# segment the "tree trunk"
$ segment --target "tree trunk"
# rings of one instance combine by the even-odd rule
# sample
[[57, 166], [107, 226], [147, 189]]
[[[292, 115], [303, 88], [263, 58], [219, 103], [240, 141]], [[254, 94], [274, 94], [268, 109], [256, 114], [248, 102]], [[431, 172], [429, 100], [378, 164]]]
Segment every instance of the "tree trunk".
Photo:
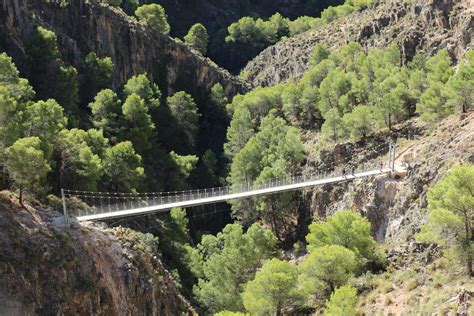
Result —
[[276, 316], [278, 316], [282, 315], [281, 311], [281, 307], [279, 306], [277, 306], [276, 311]]
[[474, 236], [473, 231], [472, 233], [472, 228], [470, 229], [469, 225], [469, 221], [467, 211], [464, 212], [465, 229], [466, 237], [465, 244], [466, 242], [467, 259], [467, 263], [466, 261], [468, 274], [472, 278], [474, 275], [472, 266], [473, 262], [472, 253], [470, 243]]
[[64, 164], [64, 159], [65, 158], [61, 157], [61, 163], [59, 171], [59, 184], [60, 188], [58, 189], [62, 189], [64, 188], [63, 184], [64, 176], [64, 172], [65, 166], [64, 168], [65, 162]]
[[20, 185], [19, 192], [19, 202], [22, 208], [26, 208], [23, 203], [23, 189]]

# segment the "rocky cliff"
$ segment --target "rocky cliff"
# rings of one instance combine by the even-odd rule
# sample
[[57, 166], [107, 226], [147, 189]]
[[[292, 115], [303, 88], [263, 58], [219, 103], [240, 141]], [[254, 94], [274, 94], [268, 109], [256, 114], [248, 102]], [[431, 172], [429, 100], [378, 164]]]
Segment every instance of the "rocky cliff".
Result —
[[313, 165], [307, 167], [312, 171], [326, 171], [364, 162], [376, 165], [388, 151], [387, 146], [380, 146], [393, 136], [397, 136], [397, 165], [409, 166], [406, 174], [395, 177], [382, 175], [340, 184], [319, 187], [311, 191], [307, 217], [308, 221], [323, 218], [343, 209], [352, 209], [360, 211], [372, 222], [374, 234], [378, 240], [403, 247], [413, 248], [413, 236], [426, 220], [426, 213], [423, 209], [427, 206], [427, 192], [454, 164], [465, 163], [474, 163], [474, 113], [454, 115], [446, 119], [435, 129], [422, 123], [419, 119], [414, 119], [396, 128], [390, 135], [385, 132], [380, 133], [365, 143], [349, 143], [338, 145], [332, 150], [324, 150], [309, 157], [313, 160]]
[[114, 63], [113, 84], [116, 89], [132, 76], [144, 72], [152, 75], [166, 93], [182, 90], [192, 94], [195, 99], [202, 100], [215, 83], [221, 83], [229, 97], [248, 88], [246, 83], [237, 79], [224, 70], [219, 68], [211, 61], [195, 54], [185, 45], [169, 37], [150, 30], [129, 17], [119, 9], [85, 0], [52, 1], [26, 0], [3, 0], [0, 6], [0, 49], [12, 56], [21, 70], [28, 72], [25, 60], [25, 48], [34, 27], [43, 26], [56, 32], [61, 53], [64, 60], [81, 71], [85, 55], [92, 51], [101, 56], [110, 56]]
[[468, 47], [474, 48], [474, 4], [472, 0], [424, 0], [408, 1], [384, 0], [378, 2], [372, 7], [332, 22], [326, 26], [320, 27], [278, 43], [264, 51], [247, 65], [243, 72], [247, 78], [257, 85], [269, 86], [286, 81], [290, 78], [299, 78], [308, 68], [307, 62], [314, 46], [318, 43], [323, 43], [336, 50], [351, 41], [356, 41], [368, 48], [381, 48], [386, 47], [392, 43], [396, 43], [401, 49], [403, 62], [410, 60], [417, 50], [423, 50], [430, 54], [442, 48], [447, 48], [452, 56], [458, 59], [462, 57]]
[[60, 223], [61, 218], [49, 212], [30, 207], [26, 210], [15, 206], [14, 198], [6, 192], [0, 192], [0, 315], [174, 315], [194, 313], [188, 302], [180, 295], [173, 281], [159, 259], [154, 254], [153, 248], [156, 241], [150, 235], [146, 236], [123, 228], [110, 229], [90, 224], [83, 226], [76, 224], [70, 229], [65, 229]]

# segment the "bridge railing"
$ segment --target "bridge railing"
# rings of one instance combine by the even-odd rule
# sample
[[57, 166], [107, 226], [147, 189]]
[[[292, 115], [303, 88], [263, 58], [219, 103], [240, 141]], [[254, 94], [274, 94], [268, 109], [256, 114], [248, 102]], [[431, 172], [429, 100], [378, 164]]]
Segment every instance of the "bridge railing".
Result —
[[[64, 190], [64, 198], [70, 216], [77, 217], [101, 214], [120, 211], [130, 210], [153, 206], [168, 205], [174, 203], [189, 201], [197, 201], [209, 198], [229, 196], [230, 195], [288, 186], [290, 185], [341, 177], [342, 173], [341, 168], [331, 172], [325, 173], [308, 172], [295, 174], [290, 176], [274, 178], [262, 183], [250, 182], [212, 188], [170, 192], [144, 193], [90, 192], [86, 191]], [[354, 174], [358, 174], [369, 171], [380, 169], [380, 164], [371, 162], [359, 165], [353, 170]], [[351, 179], [352, 170], [347, 170], [347, 176]], [[389, 161], [384, 161], [384, 166], [389, 166]]]

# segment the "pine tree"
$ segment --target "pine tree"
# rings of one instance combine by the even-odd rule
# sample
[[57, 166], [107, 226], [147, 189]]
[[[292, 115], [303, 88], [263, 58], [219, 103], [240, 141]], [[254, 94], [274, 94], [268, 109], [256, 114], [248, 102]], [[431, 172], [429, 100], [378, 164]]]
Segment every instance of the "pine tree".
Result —
[[136, 9], [135, 14], [138, 18], [139, 22], [143, 24], [160, 33], [167, 34], [170, 32], [170, 27], [167, 20], [167, 16], [163, 7], [158, 4], [153, 3], [151, 4], [146, 4], [141, 6]]
[[122, 139], [131, 141], [138, 152], [142, 154], [147, 150], [151, 148], [150, 140], [156, 127], [152, 121], [151, 117], [148, 113], [148, 109], [143, 99], [138, 94], [133, 93], [127, 97], [122, 107], [122, 114], [127, 123], [127, 127], [123, 132]]
[[421, 232], [415, 236], [419, 241], [428, 242], [434, 242], [446, 249], [454, 250], [460, 260], [464, 262], [469, 276], [474, 276], [473, 269], [474, 247], [474, 230], [472, 219], [474, 216], [474, 167], [471, 165], [457, 165], [447, 172], [441, 180], [432, 188], [428, 191], [428, 223], [423, 226]]
[[37, 137], [28, 137], [19, 139], [11, 146], [6, 149], [6, 156], [5, 167], [12, 181], [19, 188], [19, 199], [20, 203], [24, 208], [23, 201], [23, 191], [33, 192], [40, 191], [46, 179], [47, 174], [51, 169], [47, 158], [42, 149], [41, 140]]
[[209, 40], [209, 36], [206, 29], [202, 24], [198, 23], [193, 25], [190, 29], [188, 33], [184, 38], [186, 44], [200, 52], [202, 55], [206, 55]]
[[282, 315], [283, 312], [290, 312], [297, 306], [301, 299], [301, 294], [297, 287], [298, 283], [298, 273], [296, 265], [289, 262], [274, 258], [265, 263], [260, 271], [257, 272], [254, 279], [246, 284], [242, 293], [243, 303], [247, 311], [254, 315]]

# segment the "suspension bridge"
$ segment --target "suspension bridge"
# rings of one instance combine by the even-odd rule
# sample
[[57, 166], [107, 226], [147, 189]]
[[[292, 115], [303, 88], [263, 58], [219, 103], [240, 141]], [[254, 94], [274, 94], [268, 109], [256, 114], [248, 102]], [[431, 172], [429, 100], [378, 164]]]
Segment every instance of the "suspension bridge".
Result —
[[380, 162], [365, 163], [346, 171], [336, 170], [330, 173], [313, 173], [297, 174], [282, 178], [275, 178], [263, 183], [245, 183], [219, 187], [175, 192], [135, 193], [95, 192], [61, 189], [65, 220], [68, 224], [70, 216], [80, 221], [92, 221], [134, 216], [156, 213], [166, 212], [174, 208], [186, 208], [260, 196], [305, 189], [316, 186], [341, 182], [378, 175], [391, 173], [395, 171], [395, 144], [389, 144], [388, 159]]

